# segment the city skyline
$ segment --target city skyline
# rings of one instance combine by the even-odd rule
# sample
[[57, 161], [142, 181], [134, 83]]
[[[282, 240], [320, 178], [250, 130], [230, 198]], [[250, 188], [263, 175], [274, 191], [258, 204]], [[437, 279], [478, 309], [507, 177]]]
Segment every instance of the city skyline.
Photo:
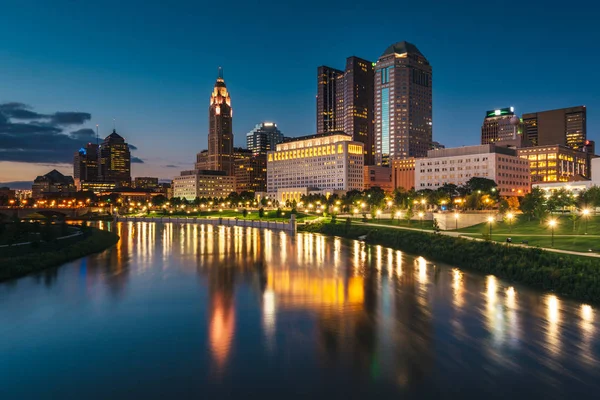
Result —
[[[132, 164], [132, 176], [157, 176], [164, 180], [191, 166], [195, 154], [203, 149], [207, 139], [206, 93], [213, 85], [217, 67], [223, 66], [230, 90], [235, 93], [236, 120], [233, 130], [236, 146], [244, 145], [245, 134], [261, 121], [274, 121], [288, 136], [295, 137], [316, 132], [314, 72], [319, 65], [341, 66], [340, 61], [353, 55], [375, 61], [390, 44], [405, 40], [415, 44], [427, 57], [435, 69], [436, 79], [433, 89], [433, 139], [451, 147], [479, 143], [482, 113], [486, 110], [514, 105], [517, 115], [583, 104], [587, 106], [588, 139], [598, 140], [600, 101], [593, 98], [600, 85], [593, 76], [574, 80], [555, 63], [556, 49], [568, 49], [579, 65], [594, 65], [598, 55], [584, 50], [593, 45], [592, 35], [586, 35], [588, 15], [578, 16], [576, 25], [567, 18], [571, 11], [535, 10], [546, 17], [543, 25], [522, 26], [517, 23], [533, 5], [522, 5], [510, 30], [501, 24], [477, 19], [476, 15], [485, 15], [492, 6], [465, 7], [449, 16], [443, 5], [433, 9], [426, 24], [432, 31], [420, 30], [418, 21], [408, 22], [400, 31], [391, 16], [382, 15], [376, 9], [350, 10], [353, 19], [379, 17], [368, 36], [356, 31], [344, 42], [323, 49], [315, 48], [315, 34], [307, 32], [298, 22], [286, 23], [277, 38], [263, 28], [242, 39], [251, 40], [242, 51], [235, 47], [235, 40], [241, 40], [239, 29], [226, 33], [224, 43], [210, 44], [211, 23], [200, 29], [201, 23], [192, 25], [191, 18], [170, 10], [163, 16], [161, 7], [149, 5], [143, 12], [148, 21], [168, 21], [157, 33], [147, 32], [142, 22], [127, 25], [138, 10], [131, 4], [121, 6], [116, 16], [109, 6], [101, 9], [91, 6], [71, 10], [74, 22], [44, 19], [45, 15], [64, 16], [67, 3], [57, 2], [54, 11], [41, 3], [36, 9], [12, 4], [0, 18], [1, 31], [8, 38], [17, 21], [30, 33], [52, 31], [49, 36], [39, 35], [35, 38], [47, 51], [42, 54], [31, 51], [32, 39], [26, 36], [10, 42], [0, 54], [0, 69], [4, 86], [0, 103], [19, 102], [29, 104], [33, 112], [50, 113], [66, 110], [92, 114], [79, 127], [93, 130], [99, 124], [101, 138], [110, 133], [115, 118], [118, 131], [138, 149], [133, 154], [144, 162]], [[0, 157], [0, 182], [29, 181], [53, 168], [70, 174], [71, 165], [36, 159], [35, 163], [17, 163]], [[275, 16], [297, 11], [294, 5], [277, 5], [270, 10], [251, 10], [241, 3], [232, 14], [233, 21], [250, 21], [252, 15]], [[100, 19], [110, 17], [114, 23], [102, 30], [88, 29], [81, 38], [77, 34], [89, 21], [89, 13]], [[503, 37], [507, 54], [520, 62], [491, 63]], [[218, 10], [185, 5], [190, 16], [206, 18]], [[285, 60], [300, 59], [274, 66], [259, 62], [268, 53]], [[173, 27], [176, 21], [193, 28], [189, 40]], [[281, 47], [286, 39], [298, 43], [295, 48]], [[301, 12], [311, 22], [313, 18], [305, 6]], [[156, 50], [170, 62], [156, 60]], [[67, 150], [71, 155], [81, 147], [82, 143]], [[418, 9], [407, 8], [409, 14], [418, 16]], [[472, 24], [466, 28], [459, 26], [463, 19]], [[6, 149], [5, 143], [0, 135], [0, 149]], [[475, 28], [481, 35], [469, 35]], [[441, 28], [448, 34], [440, 39]], [[464, 61], [470, 68], [461, 70]], [[291, 75], [298, 79], [281, 79]]]

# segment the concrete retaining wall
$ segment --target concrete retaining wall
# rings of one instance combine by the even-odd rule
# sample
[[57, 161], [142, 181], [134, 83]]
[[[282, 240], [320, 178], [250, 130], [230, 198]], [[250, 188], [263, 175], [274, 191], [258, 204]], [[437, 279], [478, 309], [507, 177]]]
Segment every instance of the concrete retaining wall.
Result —
[[258, 220], [252, 220], [225, 218], [212, 218], [158, 217], [133, 217], [117, 216], [114, 220], [125, 222], [164, 222], [201, 224], [217, 226], [234, 226], [258, 228], [264, 229], [283, 230], [289, 232], [296, 233], [297, 228], [296, 225], [295, 217], [293, 217], [287, 222], [280, 221]]
[[441, 230], [455, 230], [458, 225], [458, 229], [459, 229], [487, 222], [489, 217], [493, 216], [497, 222], [502, 218], [494, 213], [459, 213], [457, 220], [453, 212], [448, 212], [446, 213], [434, 213], [433, 216], [437, 221]]

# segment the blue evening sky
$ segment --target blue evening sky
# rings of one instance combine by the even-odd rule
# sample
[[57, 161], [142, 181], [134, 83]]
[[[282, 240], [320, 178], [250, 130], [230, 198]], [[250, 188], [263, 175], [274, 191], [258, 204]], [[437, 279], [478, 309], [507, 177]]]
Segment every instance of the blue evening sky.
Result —
[[[109, 133], [115, 117], [118, 132], [139, 149], [134, 154], [146, 161], [133, 167], [133, 174], [170, 178], [195, 160], [195, 154], [207, 146], [207, 109], [218, 66], [224, 67], [224, 76], [232, 98], [235, 144], [244, 146], [246, 133], [259, 121], [275, 121], [287, 136], [315, 133], [316, 67], [323, 64], [343, 68], [346, 56], [354, 55], [375, 61], [388, 45], [404, 39], [415, 44], [433, 65], [433, 139], [449, 146], [478, 144], [482, 119], [486, 110], [513, 105], [519, 113], [578, 105], [588, 106], [588, 137], [600, 141], [600, 82], [597, 71], [600, 60], [599, 6], [590, 1], [563, 3], [558, 8], [546, 1], [498, 2], [460, 1], [365, 1], [354, 4], [349, 1], [128, 1], [4, 0], [0, 13], [0, 103], [16, 101], [29, 104], [36, 112], [79, 111], [92, 113], [91, 121], [85, 127], [101, 126], [101, 137]], [[0, 162], [0, 181], [32, 180], [38, 172], [48, 172], [48, 165], [24, 166], [20, 163]], [[176, 163], [178, 169], [163, 166]]]

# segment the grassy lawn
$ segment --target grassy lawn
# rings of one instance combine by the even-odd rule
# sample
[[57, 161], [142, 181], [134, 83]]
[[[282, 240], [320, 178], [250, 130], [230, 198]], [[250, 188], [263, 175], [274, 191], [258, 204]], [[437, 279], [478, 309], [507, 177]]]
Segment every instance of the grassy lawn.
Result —
[[[176, 217], [180, 218], [184, 217], [191, 218], [204, 218], [208, 217], [213, 218], [217, 218], [221, 217], [226, 218], [235, 218], [251, 220], [258, 220], [289, 221], [290, 215], [290, 211], [288, 210], [283, 211], [283, 216], [279, 218], [276, 217], [276, 210], [265, 210], [264, 216], [261, 219], [257, 210], [249, 210], [247, 215], [244, 219], [242, 211], [224, 210], [222, 212], [216, 211], [207, 212], [209, 211], [190, 212], [189, 214], [186, 212], [176, 212], [163, 214], [162, 212], [152, 212], [148, 215], [131, 214], [129, 215], [140, 217], [148, 216], [149, 217]], [[297, 221], [312, 220], [319, 217], [316, 215], [310, 215], [298, 212], [296, 216]]]
[[[394, 226], [406, 227], [418, 229], [433, 230], [433, 224], [431, 220], [424, 220], [421, 225], [421, 221], [417, 220], [412, 220], [409, 222], [403, 219], [397, 220], [399, 219], [384, 219], [377, 218], [373, 219], [368, 219], [367, 223], [371, 223], [383, 225]], [[362, 218], [353, 218], [353, 221], [362, 222]], [[343, 222], [344, 218], [339, 218], [338, 220]]]

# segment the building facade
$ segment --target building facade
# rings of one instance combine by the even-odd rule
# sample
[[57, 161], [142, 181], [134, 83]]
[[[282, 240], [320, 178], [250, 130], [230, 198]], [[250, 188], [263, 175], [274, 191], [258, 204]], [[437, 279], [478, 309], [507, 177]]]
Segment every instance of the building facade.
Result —
[[375, 160], [377, 165], [389, 165], [391, 160], [412, 157], [425, 157], [432, 141], [432, 69], [428, 61], [415, 45], [407, 42], [399, 42], [388, 47], [377, 61], [375, 71]]
[[387, 193], [391, 193], [394, 189], [392, 182], [392, 169], [385, 166], [365, 165], [363, 169], [364, 173], [364, 184], [363, 189], [366, 190], [370, 189], [374, 187], [379, 187]]
[[159, 189], [159, 181], [157, 177], [136, 177], [133, 182], [133, 187], [137, 189], [155, 190]]
[[392, 164], [392, 184], [394, 189], [402, 188], [408, 190], [415, 188], [415, 171], [416, 159], [411, 157], [406, 159], [394, 160]]
[[582, 150], [586, 144], [587, 139], [586, 106], [578, 106], [574, 107], [523, 114], [523, 120], [525, 127], [525, 133], [529, 141], [535, 146], [542, 146], [561, 145], [578, 150]]
[[317, 70], [317, 134], [321, 134], [329, 132], [342, 130], [343, 126], [343, 82], [344, 72], [337, 69], [325, 66], [319, 66]]
[[591, 154], [582, 151], [574, 150], [572, 148], [560, 145], [552, 145], [548, 146], [537, 146], [518, 149], [518, 155], [523, 159], [528, 161], [530, 166], [532, 183], [551, 182], [565, 182], [580, 181], [590, 179], [590, 166]]
[[473, 177], [487, 178], [495, 181], [500, 195], [507, 196], [522, 196], [530, 191], [530, 176], [529, 163], [518, 156], [516, 150], [491, 144], [485, 145], [469, 146], [439, 150], [432, 150], [428, 152], [427, 158], [417, 159], [415, 167], [415, 190], [430, 189], [435, 190], [445, 184], [464, 185]]
[[75, 182], [72, 176], [66, 176], [55, 169], [44, 175], [36, 177], [32, 186], [32, 198], [37, 199], [46, 196], [68, 196], [75, 192], [76, 192]]
[[486, 144], [493, 143], [504, 140], [511, 140], [516, 138], [518, 133], [518, 128], [520, 121], [514, 112], [513, 106], [508, 108], [497, 109], [487, 111], [481, 129], [481, 145]]
[[268, 153], [267, 164], [267, 191], [269, 195], [275, 197], [280, 201], [285, 201], [280, 193], [290, 188], [306, 188], [317, 190], [325, 190], [332, 194], [336, 191], [363, 190], [364, 180], [364, 148], [361, 142], [353, 141], [351, 136], [342, 132], [329, 132], [331, 133], [301, 137], [278, 145], [276, 150]]
[[114, 182], [117, 187], [127, 187], [131, 186], [131, 156], [129, 147], [124, 138], [117, 133], [115, 129], [113, 132], [105, 138], [99, 149], [100, 158], [99, 159], [99, 181], [108, 182]]
[[182, 171], [181, 174], [173, 179], [173, 197], [180, 198], [184, 198], [189, 201], [193, 201], [196, 197], [201, 198], [225, 198], [231, 193], [235, 191], [235, 176], [227, 175], [225, 171], [207, 170], [189, 170], [187, 171]]
[[252, 155], [249, 157], [236, 159], [235, 164], [235, 191], [239, 193], [246, 191], [257, 193], [258, 192], [266, 192], [267, 172], [267, 155], [257, 154], [259, 155]]
[[209, 116], [208, 150], [206, 164], [204, 168], [208, 170], [215, 170], [224, 171], [229, 175], [233, 175], [234, 164], [233, 151], [232, 112], [231, 103], [231, 99], [226, 87], [222, 74], [222, 69], [219, 67], [219, 74], [210, 98]]
[[247, 133], [246, 137], [247, 141], [247, 148], [255, 155], [266, 155], [268, 151], [275, 150], [277, 144], [284, 142], [284, 134], [277, 128], [277, 124], [270, 122], [263, 122], [256, 125], [254, 129]]

